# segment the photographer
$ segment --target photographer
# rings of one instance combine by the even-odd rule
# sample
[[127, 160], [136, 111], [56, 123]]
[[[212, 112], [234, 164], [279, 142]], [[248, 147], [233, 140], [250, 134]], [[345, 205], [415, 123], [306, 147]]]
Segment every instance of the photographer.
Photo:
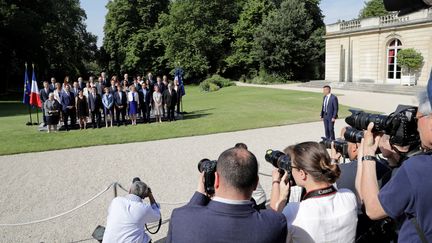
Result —
[[375, 155], [381, 136], [371, 132], [375, 124], [370, 123], [367, 130], [364, 135], [364, 139], [362, 143], [363, 149], [363, 156], [359, 164], [361, 171], [357, 174], [360, 186], [359, 193], [365, 205], [367, 215], [372, 219], [380, 219], [389, 216], [402, 224], [399, 233], [398, 242], [423, 242], [432, 241], [432, 209], [430, 205], [432, 201], [432, 180], [429, 179], [432, 172], [432, 158], [429, 152], [432, 147], [432, 128], [431, 107], [427, 92], [425, 91], [419, 95], [419, 105], [416, 117], [422, 148], [427, 151], [425, 154], [414, 156], [405, 161], [394, 176], [380, 191], [377, 182], [375, 165], [376, 161]]
[[285, 242], [287, 231], [286, 221], [284, 216], [271, 210], [258, 210], [254, 208], [254, 204], [251, 200], [252, 193], [257, 186], [258, 180], [258, 165], [256, 157], [250, 152], [243, 148], [230, 148], [222, 153], [219, 157], [217, 161], [206, 161], [212, 163], [216, 163], [216, 170], [212, 172], [214, 176], [214, 182], [210, 183], [214, 186], [214, 196], [210, 197], [206, 193], [209, 184], [206, 180], [212, 176], [207, 176], [208, 171], [204, 170], [199, 179], [198, 191], [193, 196], [189, 203], [185, 206], [175, 209], [172, 214], [167, 238], [167, 242], [204, 242], [208, 243], [215, 242], [256, 242], [262, 243]]
[[285, 180], [289, 177], [287, 170], [280, 181], [279, 189], [280, 193], [276, 203], [270, 205], [276, 205], [275, 211], [282, 212], [286, 217], [288, 225], [288, 231], [287, 242], [354, 242], [357, 222], [357, 203], [355, 195], [349, 189], [343, 189], [337, 190], [332, 184], [336, 181], [340, 174], [340, 170], [337, 164], [332, 164], [328, 153], [323, 145], [315, 142], [306, 142], [290, 146], [283, 151], [291, 158], [292, 175], [297, 185], [305, 188], [306, 192], [301, 202], [292, 202], [285, 204], [290, 190], [290, 183]]
[[[129, 190], [129, 194], [124, 197], [115, 197], [112, 201], [108, 211], [107, 224], [103, 238], [103, 243], [114, 242], [134, 242], [145, 243], [152, 242], [150, 238], [144, 231], [145, 224], [157, 221], [160, 219], [160, 211], [159, 207], [156, 203], [150, 188], [145, 183], [140, 181], [139, 178], [135, 178]], [[150, 204], [143, 202], [143, 199], [149, 197]]]

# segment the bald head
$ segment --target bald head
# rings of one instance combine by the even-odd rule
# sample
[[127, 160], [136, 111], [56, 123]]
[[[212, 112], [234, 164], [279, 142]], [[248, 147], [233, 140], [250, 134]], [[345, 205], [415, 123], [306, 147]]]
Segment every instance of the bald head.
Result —
[[258, 165], [256, 157], [252, 153], [247, 150], [243, 148], [238, 148], [234, 147], [223, 152], [219, 157], [217, 163], [217, 171], [222, 179], [226, 184], [239, 191], [244, 192], [250, 192], [254, 190], [258, 181]]

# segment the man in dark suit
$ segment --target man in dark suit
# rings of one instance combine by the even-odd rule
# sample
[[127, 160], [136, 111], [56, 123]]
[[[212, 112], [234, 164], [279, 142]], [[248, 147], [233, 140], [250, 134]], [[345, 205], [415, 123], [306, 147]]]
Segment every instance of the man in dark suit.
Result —
[[174, 242], [178, 243], [189, 242], [249, 242], [270, 243], [285, 242], [287, 234], [287, 224], [285, 216], [272, 210], [258, 210], [254, 208], [255, 204], [251, 200], [251, 196], [258, 183], [258, 164], [255, 156], [250, 152], [243, 148], [232, 148], [223, 152], [220, 156], [217, 161], [214, 183], [215, 192], [214, 197], [210, 198], [204, 194], [203, 174], [201, 174], [198, 190], [187, 205], [174, 210], [171, 217], [167, 239], [167, 243]]
[[86, 86], [84, 82], [83, 83], [83, 79], [84, 78], [80, 77], [78, 79], [78, 86], [80, 90], [83, 90]]
[[122, 91], [122, 87], [121, 84], [118, 84], [117, 87], [117, 91], [114, 95], [114, 103], [116, 114], [117, 127], [118, 126], [120, 126], [120, 115], [122, 115], [122, 121], [125, 126], [126, 126], [126, 122], [125, 118], [127, 105], [127, 100], [126, 93]]
[[69, 131], [68, 120], [70, 117], [71, 121], [71, 126], [74, 126], [76, 123], [76, 115], [75, 102], [75, 98], [74, 94], [70, 91], [70, 87], [69, 85], [65, 85], [64, 89], [65, 89], [62, 93], [60, 97], [61, 101], [63, 117], [64, 125], [66, 130]]
[[331, 87], [327, 85], [323, 87], [323, 94], [324, 94], [321, 112], [321, 116], [320, 114], [321, 119], [324, 123], [325, 133], [325, 138], [335, 140], [334, 125], [335, 122], [338, 117], [338, 100], [336, 96], [332, 94], [331, 93]]
[[53, 76], [50, 81], [51, 81], [51, 85], [50, 83], [49, 87], [52, 93], [56, 88], [56, 80]]
[[150, 122], [150, 104], [151, 98], [149, 88], [148, 90], [147, 85], [144, 81], [141, 86], [141, 90], [137, 93], [139, 93], [140, 104], [140, 108], [142, 115], [144, 123]]
[[46, 126], [46, 119], [44, 107], [45, 101], [49, 99], [49, 93], [53, 92], [50, 90], [49, 83], [46, 81], [44, 81], [43, 84], [44, 88], [40, 90], [40, 97], [42, 104], [42, 110], [44, 126]]
[[76, 80], [73, 84], [72, 93], [74, 93], [74, 96], [77, 97], [79, 93], [79, 92], [81, 89], [79, 86], [79, 84]]
[[173, 87], [172, 83], [170, 83], [168, 84], [168, 88], [163, 94], [163, 99], [167, 108], [168, 120], [171, 121], [175, 120], [174, 112], [175, 110], [177, 98], [177, 94]]
[[97, 95], [96, 87], [92, 87], [92, 89], [90, 93], [89, 92], [88, 103], [91, 114], [91, 117], [93, 125], [93, 128], [100, 128], [101, 118], [101, 114], [100, 110], [102, 107], [102, 100], [100, 95], [98, 93]]

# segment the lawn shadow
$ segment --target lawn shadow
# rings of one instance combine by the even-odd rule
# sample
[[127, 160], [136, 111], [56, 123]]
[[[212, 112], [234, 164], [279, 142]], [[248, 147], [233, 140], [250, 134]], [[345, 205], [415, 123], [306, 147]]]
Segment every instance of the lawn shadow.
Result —
[[184, 114], [183, 119], [185, 120], [201, 118], [210, 115], [214, 114], [207, 111], [213, 110], [216, 108], [207, 108], [209, 109], [195, 110], [197, 111], [187, 112], [188, 113]]
[[[5, 117], [23, 115], [29, 114], [29, 110], [27, 105], [22, 104], [22, 102], [18, 101], [0, 101], [0, 117]], [[32, 112], [32, 116], [36, 116], [36, 109], [32, 108], [31, 111]], [[40, 115], [41, 117], [41, 112], [39, 108]]]

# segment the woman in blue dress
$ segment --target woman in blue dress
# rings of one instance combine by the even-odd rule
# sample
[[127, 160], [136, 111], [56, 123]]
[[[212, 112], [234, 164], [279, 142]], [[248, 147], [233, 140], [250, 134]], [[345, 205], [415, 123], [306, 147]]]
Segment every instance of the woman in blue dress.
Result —
[[128, 94], [129, 112], [129, 116], [131, 120], [132, 125], [136, 125], [137, 116], [138, 110], [139, 100], [139, 96], [134, 85], [131, 85], [130, 87], [130, 91]]

